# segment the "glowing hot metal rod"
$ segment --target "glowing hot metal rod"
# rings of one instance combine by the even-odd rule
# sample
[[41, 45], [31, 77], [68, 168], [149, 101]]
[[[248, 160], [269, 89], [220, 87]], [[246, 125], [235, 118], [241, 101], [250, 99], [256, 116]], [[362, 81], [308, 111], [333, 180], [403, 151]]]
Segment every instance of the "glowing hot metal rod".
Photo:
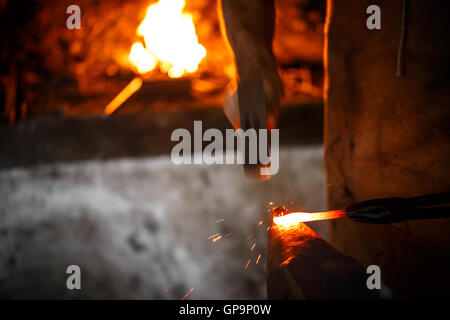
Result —
[[277, 207], [272, 210], [274, 224], [281, 225], [288, 227], [297, 224], [301, 222], [307, 222], [312, 221], [333, 219], [340, 218], [346, 216], [346, 210], [339, 210], [324, 212], [306, 213], [308, 212], [291, 212], [287, 210], [283, 207]]
[[278, 225], [289, 227], [302, 222], [333, 219], [341, 218], [345, 216], [349, 217], [353, 221], [376, 224], [393, 223], [408, 220], [425, 219], [450, 218], [450, 193], [440, 193], [410, 198], [388, 198], [363, 201], [350, 206], [344, 210], [338, 210], [323, 212], [308, 213], [306, 212], [292, 212], [283, 207], [277, 207], [272, 210], [273, 222]]

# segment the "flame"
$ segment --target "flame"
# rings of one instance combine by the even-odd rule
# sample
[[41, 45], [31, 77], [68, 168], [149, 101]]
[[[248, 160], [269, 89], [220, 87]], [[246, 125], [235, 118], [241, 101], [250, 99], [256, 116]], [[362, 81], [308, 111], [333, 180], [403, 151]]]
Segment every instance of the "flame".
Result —
[[168, 74], [172, 78], [178, 78], [188, 73], [193, 73], [198, 69], [198, 65], [206, 55], [206, 50], [198, 41], [192, 17], [190, 14], [183, 12], [185, 5], [185, 0], [160, 0], [160, 1], [148, 7], [144, 19], [137, 30], [137, 34], [143, 37], [145, 45], [140, 42], [133, 43], [128, 59], [138, 73], [143, 74], [150, 72], [159, 66], [161, 71]]
[[320, 212], [311, 213], [303, 212], [291, 212], [285, 215], [279, 216], [275, 216], [272, 221], [277, 225], [284, 227], [290, 227], [294, 225], [302, 222], [306, 222], [320, 220], [334, 219], [343, 217], [347, 214], [345, 210], [334, 210], [336, 211]]
[[149, 51], [145, 49], [142, 43], [136, 41], [132, 47], [129, 56], [129, 60], [135, 67], [139, 73], [143, 74], [154, 70], [157, 64], [157, 60]]

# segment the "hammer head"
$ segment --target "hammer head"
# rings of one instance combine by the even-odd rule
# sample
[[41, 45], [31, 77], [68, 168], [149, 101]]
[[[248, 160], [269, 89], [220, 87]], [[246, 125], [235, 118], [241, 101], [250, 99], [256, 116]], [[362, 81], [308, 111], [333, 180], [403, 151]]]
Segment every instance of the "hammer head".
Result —
[[[267, 111], [269, 108], [266, 97], [263, 78], [258, 72], [253, 75], [242, 78], [238, 84], [238, 88], [227, 100], [225, 104], [225, 113], [235, 129], [240, 128], [245, 131], [248, 129], [254, 129], [258, 132], [261, 129], [271, 129], [275, 127], [276, 121], [274, 115], [267, 117]], [[267, 167], [267, 164], [263, 164], [259, 162], [255, 164], [250, 164], [248, 152], [249, 148], [247, 140], [245, 150], [246, 149], [244, 171], [247, 177], [258, 181], [262, 181], [270, 179], [270, 175], [261, 175], [261, 168]], [[270, 140], [268, 137], [265, 153], [270, 155]], [[257, 144], [258, 153], [260, 148], [259, 139], [259, 135], [257, 135], [258, 139]]]

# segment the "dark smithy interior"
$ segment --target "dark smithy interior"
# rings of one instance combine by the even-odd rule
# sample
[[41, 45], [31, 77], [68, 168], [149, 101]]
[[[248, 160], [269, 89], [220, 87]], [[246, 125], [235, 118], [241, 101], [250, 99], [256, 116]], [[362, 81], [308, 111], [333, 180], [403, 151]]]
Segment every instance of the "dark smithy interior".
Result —
[[[304, 0], [253, 1], [225, 0], [120, 0], [98, 1], [0, 0], [0, 253], [0, 298], [63, 299], [376, 299], [450, 297], [450, 223], [447, 198], [450, 191], [450, 95], [449, 4], [445, 1], [395, 0], [364, 1]], [[174, 162], [175, 131], [184, 130], [192, 141], [192, 159], [204, 159], [211, 132], [224, 137], [232, 129], [279, 130], [279, 144], [270, 155], [279, 157], [279, 172], [259, 181], [247, 178], [241, 165]], [[366, 282], [371, 270], [381, 270], [381, 283], [372, 287]], [[72, 284], [71, 273], [81, 269], [82, 291]], [[414, 207], [411, 202], [446, 198]], [[380, 212], [390, 219], [371, 219]], [[201, 122], [198, 146], [196, 124]], [[228, 150], [224, 143], [214, 153]]]

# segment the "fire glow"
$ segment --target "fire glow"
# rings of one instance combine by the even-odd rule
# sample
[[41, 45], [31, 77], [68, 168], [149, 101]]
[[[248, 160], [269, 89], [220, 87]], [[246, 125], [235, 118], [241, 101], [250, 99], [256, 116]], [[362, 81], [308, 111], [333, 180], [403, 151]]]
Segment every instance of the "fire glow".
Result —
[[203, 60], [206, 55], [206, 50], [198, 41], [192, 17], [192, 15], [183, 11], [185, 4], [185, 0], [161, 0], [147, 8], [146, 15], [144, 19], [137, 29], [137, 34], [143, 38], [144, 42], [136, 42], [132, 45], [128, 60], [139, 74], [144, 74], [154, 70], [158, 65], [163, 73], [167, 73], [172, 78], [178, 78], [186, 74], [195, 72], [198, 68], [199, 63]]
[[274, 224], [284, 227], [290, 227], [299, 223], [303, 222], [307, 222], [321, 220], [326, 220], [340, 218], [346, 216], [346, 210], [336, 210], [335, 211], [319, 212], [312, 213], [302, 212], [289, 212], [285, 211], [285, 214], [272, 217]]

